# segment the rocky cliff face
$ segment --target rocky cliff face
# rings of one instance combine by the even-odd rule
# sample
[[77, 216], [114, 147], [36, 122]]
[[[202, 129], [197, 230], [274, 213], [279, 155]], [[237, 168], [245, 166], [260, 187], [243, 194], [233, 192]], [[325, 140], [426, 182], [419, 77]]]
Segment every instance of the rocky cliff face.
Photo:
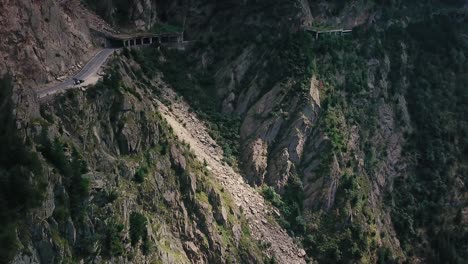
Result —
[[0, 19], [0, 27], [2, 39], [0, 46], [1, 67], [0, 71], [2, 75], [8, 72], [16, 78], [18, 83], [33, 87], [37, 89], [51, 82], [63, 81], [69, 74], [77, 71], [94, 53], [102, 43], [97, 43], [90, 33], [90, 28], [107, 28], [106, 23], [94, 15], [82, 6], [79, 1], [72, 0], [62, 1], [3, 1], [0, 5], [1, 12]]
[[[454, 222], [463, 215], [463, 208], [447, 208], [448, 200], [462, 205], [465, 189], [452, 181], [464, 182], [465, 169], [454, 169], [464, 166], [462, 150], [444, 150], [454, 163], [438, 162], [436, 174], [418, 172], [434, 160], [435, 145], [413, 145], [415, 138], [424, 134], [427, 141], [448, 145], [459, 144], [451, 140], [441, 143], [440, 134], [424, 133], [424, 109], [422, 97], [435, 99], [434, 89], [453, 83], [446, 99], [460, 92], [463, 86], [454, 84], [449, 76], [463, 79], [459, 66], [452, 65], [437, 76], [445, 80], [440, 82], [423, 74], [426, 65], [433, 69], [451, 55], [466, 67], [464, 56], [466, 49], [465, 31], [460, 29], [467, 23], [461, 3], [428, 5], [424, 4], [383, 6], [361, 2], [342, 4], [301, 2], [260, 8], [255, 20], [226, 17], [224, 25], [242, 25], [237, 29], [219, 26], [204, 43], [192, 51], [184, 67], [190, 67], [185, 75], [189, 83], [174, 83], [180, 93], [191, 99], [195, 108], [208, 113], [207, 120], [213, 120], [222, 135], [225, 124], [216, 123], [219, 118], [205, 105], [211, 95], [217, 93], [213, 108], [240, 120], [238, 146], [231, 144], [232, 136], [227, 133], [219, 138], [226, 143], [225, 150], [238, 149], [240, 167], [246, 179], [254, 186], [271, 185], [283, 198], [282, 202], [271, 198], [281, 208], [293, 232], [311, 234], [302, 240], [309, 249], [308, 253], [321, 261], [343, 261], [348, 258], [366, 262], [440, 259], [442, 255], [456, 261], [463, 257], [462, 247], [448, 241], [461, 241], [457, 232], [466, 222]], [[323, 29], [355, 27], [352, 36], [312, 36], [301, 32], [300, 25], [309, 25]], [[433, 222], [424, 220], [433, 206], [444, 212], [437, 218], [450, 223], [446, 230]], [[433, 178], [431, 185], [455, 190], [455, 196], [441, 189], [428, 196], [424, 195], [431, 187], [420, 187], [426, 184], [425, 177]], [[435, 111], [453, 116], [457, 123], [463, 111], [456, 107], [445, 110], [443, 106]], [[407, 199], [425, 204], [405, 206], [405, 195], [394, 187], [395, 179], [398, 187], [413, 192]], [[212, 14], [212, 23], [218, 25], [224, 14], [222, 9]], [[425, 231], [444, 238], [442, 244], [425, 236]], [[423, 90], [419, 76], [432, 86]], [[243, 10], [246, 6], [232, 4], [234, 10]], [[448, 47], [442, 36], [454, 40]], [[466, 127], [463, 121], [461, 127], [449, 125], [449, 130]], [[434, 33], [424, 30], [422, 25], [427, 25]], [[274, 19], [280, 26], [273, 29]], [[434, 58], [429, 62], [423, 62], [426, 57]], [[251, 3], [250, 10], [255, 10], [256, 5]], [[416, 240], [425, 241], [411, 246]], [[312, 10], [304, 10], [308, 3]]]
[[[128, 56], [104, 83], [85, 94], [71, 93], [55, 101], [43, 104], [41, 112], [31, 96], [18, 97], [19, 117], [27, 123], [18, 125], [46, 159], [49, 177], [46, 201], [39, 213], [45, 221], [29, 220], [30, 230], [22, 233], [35, 235], [23, 240], [23, 251], [31, 251], [35, 261], [46, 256], [45, 261], [72, 258], [124, 262], [158, 260], [165, 262], [257, 262], [263, 258], [243, 228], [243, 211], [223, 200], [223, 190], [207, 183], [204, 166], [194, 161], [185, 146], [176, 140], [155, 109], [152, 87], [169, 84], [190, 103], [194, 111], [206, 121], [211, 137], [217, 140], [224, 153], [223, 162], [237, 170], [279, 210], [274, 221], [280, 222], [306, 249], [307, 259], [325, 263], [332, 262], [458, 262], [465, 258], [466, 196], [466, 93], [467, 51], [466, 12], [460, 0], [447, 3], [382, 3], [366, 1], [277, 1], [274, 6], [268, 1], [208, 1], [176, 2], [136, 1], [107, 1], [105, 6], [88, 6], [112, 23], [128, 30], [147, 30], [160, 23], [183, 26], [186, 39], [198, 41], [186, 52], [144, 50]], [[56, 145], [71, 164], [84, 162], [82, 177], [70, 176], [47, 151], [46, 145]], [[59, 61], [71, 66], [76, 61], [76, 54], [93, 41], [84, 30], [76, 48], [70, 48], [70, 61], [45, 56], [35, 61]], [[320, 29], [353, 28], [353, 34], [345, 36], [315, 36], [303, 31], [308, 26]], [[13, 56], [4, 63], [27, 77], [27, 70], [14, 65]], [[74, 178], [81, 184], [90, 185], [89, 193], [72, 188]], [[66, 14], [66, 7], [49, 2], [50, 8]], [[27, 261], [31, 254], [19, 254], [15, 261]], [[3, 47], [5, 55], [15, 54], [10, 44]], [[81, 20], [71, 18], [68, 26], [79, 24]], [[23, 9], [36, 10], [34, 5], [25, 3]], [[46, 72], [37, 62], [33, 69]], [[163, 80], [152, 78], [161, 71]], [[118, 73], [122, 80], [111, 77]]]
[[[248, 226], [239, 209], [217, 184], [211, 184], [212, 176], [204, 165], [196, 161], [187, 146], [177, 140], [159, 114], [151, 88], [139, 88], [124, 69], [124, 62], [114, 61], [111, 77], [88, 92], [70, 92], [52, 101], [41, 103], [40, 117], [31, 121], [26, 137], [34, 140], [35, 147], [41, 154], [47, 182], [43, 205], [24, 222], [24, 229], [19, 229], [19, 253], [12, 263], [60, 263], [81, 259], [87, 262], [130, 263], [160, 262], [165, 263], [262, 262], [264, 257], [257, 245], [250, 238]], [[152, 83], [152, 87], [158, 87], [161, 83]]]

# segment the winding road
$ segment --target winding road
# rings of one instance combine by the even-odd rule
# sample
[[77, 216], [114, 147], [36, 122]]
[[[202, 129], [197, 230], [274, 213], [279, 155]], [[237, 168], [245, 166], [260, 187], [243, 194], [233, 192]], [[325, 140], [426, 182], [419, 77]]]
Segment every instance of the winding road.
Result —
[[[53, 87], [43, 89], [36, 91], [38, 98], [42, 98], [56, 93], [62, 91], [69, 89], [82, 87], [83, 86], [93, 84], [97, 81], [97, 78], [89, 78], [91, 77], [97, 74], [97, 73], [101, 67], [106, 61], [111, 54], [116, 50], [114, 49], [104, 49], [97, 52], [94, 56], [81, 70], [81, 71], [71, 78]], [[81, 79], [85, 82], [79, 85], [74, 85], [73, 78]]]

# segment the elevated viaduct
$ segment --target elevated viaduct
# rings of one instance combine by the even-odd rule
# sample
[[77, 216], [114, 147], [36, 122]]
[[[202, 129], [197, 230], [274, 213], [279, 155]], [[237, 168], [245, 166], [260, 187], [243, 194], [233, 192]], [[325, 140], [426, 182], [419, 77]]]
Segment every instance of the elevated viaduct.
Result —
[[326, 34], [343, 35], [352, 33], [352, 29], [337, 29], [325, 30], [321, 30], [310, 28], [306, 28], [305, 30], [312, 33], [313, 34], [315, 34], [315, 38], [318, 39], [320, 34]]
[[172, 33], [145, 33], [123, 34], [113, 34], [96, 31], [94, 32], [99, 38], [104, 39], [105, 45], [104, 43], [105, 48], [132, 48], [140, 46], [149, 46], [154, 44], [159, 45], [177, 46], [176, 44], [184, 43], [183, 38], [183, 33], [176, 32]]
[[149, 45], [156, 44], [164, 44], [183, 43], [183, 38], [182, 33], [164, 33], [160, 34], [142, 33], [127, 35], [119, 35], [107, 36], [108, 42], [113, 43], [119, 47], [124, 47], [131, 48], [137, 46]]

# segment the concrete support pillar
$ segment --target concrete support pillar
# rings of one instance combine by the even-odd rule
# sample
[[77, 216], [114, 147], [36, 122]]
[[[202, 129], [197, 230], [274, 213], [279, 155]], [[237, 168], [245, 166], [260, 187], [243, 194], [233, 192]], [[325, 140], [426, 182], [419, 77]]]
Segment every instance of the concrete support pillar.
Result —
[[149, 40], [150, 46], [153, 42], [153, 38], [151, 37], [150, 36]]

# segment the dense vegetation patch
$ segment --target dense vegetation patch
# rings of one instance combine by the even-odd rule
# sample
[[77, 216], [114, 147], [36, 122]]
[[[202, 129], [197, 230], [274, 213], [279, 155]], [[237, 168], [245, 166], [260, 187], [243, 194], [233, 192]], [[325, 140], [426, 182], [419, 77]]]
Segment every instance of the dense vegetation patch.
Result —
[[183, 31], [183, 28], [179, 26], [165, 23], [158, 23], [154, 25], [153, 25], [150, 31], [156, 33], [156, 34], [167, 33], [179, 33]]
[[[322, 85], [321, 89], [322, 107], [317, 124], [327, 137], [330, 144], [321, 154], [321, 163], [316, 172], [319, 176], [331, 181], [337, 181], [338, 186], [335, 200], [328, 209], [304, 210], [303, 205], [304, 193], [300, 174], [290, 177], [282, 195], [277, 195], [271, 187], [263, 187], [263, 196], [281, 210], [282, 216], [279, 222], [292, 233], [302, 240], [304, 247], [313, 258], [322, 262], [370, 261], [375, 259], [375, 252], [378, 248], [376, 228], [372, 214], [366, 207], [368, 205], [367, 196], [370, 191], [370, 181], [367, 175], [358, 172], [354, 173], [356, 161], [352, 161], [348, 164], [341, 164], [347, 171], [338, 179], [330, 179], [330, 167], [336, 156], [341, 157], [347, 153], [347, 130], [349, 124], [370, 128], [375, 124], [373, 104], [374, 101], [367, 92], [367, 64], [362, 54], [363, 50], [356, 49], [356, 42], [351, 36], [345, 37], [324, 36], [316, 40], [304, 32], [290, 35], [278, 55], [271, 58], [274, 65], [283, 65], [272, 71], [274, 76], [282, 76], [276, 82], [288, 77], [292, 78], [298, 83], [290, 90], [295, 92], [289, 96], [300, 96], [307, 98], [312, 74], [316, 75], [321, 81]], [[335, 74], [342, 74], [344, 81], [338, 82]]]
[[122, 240], [122, 236], [121, 234], [125, 227], [123, 224], [119, 223], [114, 219], [109, 219], [106, 225], [103, 237], [101, 243], [103, 248], [101, 253], [104, 257], [108, 258], [117, 257], [123, 255], [125, 251], [124, 246]]
[[148, 169], [145, 167], [142, 167], [138, 168], [134, 176], [134, 178], [133, 180], [138, 183], [143, 183], [148, 173]]
[[109, 22], [116, 25], [122, 26], [126, 26], [130, 21], [132, 13], [133, 7], [132, 1], [124, 0], [94, 1], [96, 0], [80, 0], [87, 5], [88, 8], [96, 12], [100, 16]]
[[33, 148], [29, 142], [24, 142], [16, 127], [13, 111], [14, 106], [11, 98], [12, 94], [12, 81], [9, 76], [5, 76], [0, 79], [0, 171], [0, 263], [8, 263], [15, 255], [19, 247], [19, 241], [17, 241], [17, 231], [20, 237], [27, 236], [28, 230], [18, 230], [18, 224], [28, 217], [26, 217], [32, 208], [39, 206], [43, 200], [46, 186], [47, 186], [41, 163], [36, 153], [32, 151]]
[[[69, 208], [72, 217], [75, 221], [80, 222], [84, 220], [83, 218], [85, 213], [85, 201], [89, 194], [89, 180], [81, 176], [88, 171], [87, 165], [75, 147], [72, 148], [71, 155], [71, 159], [68, 158], [64, 150], [67, 147], [56, 137], [53, 142], [50, 141], [47, 134], [47, 127], [45, 127], [42, 136], [42, 143], [40, 150], [45, 158], [53, 164], [64, 177], [64, 183], [67, 188], [69, 196], [69, 201], [63, 201], [69, 205], [65, 208]], [[66, 217], [64, 216], [58, 219], [65, 221]]]
[[289, 178], [287, 183], [284, 189], [284, 194], [281, 196], [275, 192], [274, 188], [265, 185], [262, 189], [262, 194], [266, 200], [279, 209], [281, 213], [278, 220], [281, 225], [293, 234], [302, 234], [305, 230], [306, 224], [303, 217], [303, 200], [304, 198], [302, 182], [297, 175], [294, 175]]
[[[347, 145], [349, 126], [356, 126], [361, 128], [363, 137], [363, 146], [370, 140], [376, 124], [375, 111], [376, 98], [369, 90], [367, 83], [367, 47], [359, 45], [357, 40], [358, 36], [349, 36], [341, 37], [329, 35], [323, 35], [317, 40], [309, 40], [307, 48], [293, 52], [297, 53], [306, 52], [306, 72], [301, 75], [305, 79], [304, 83], [308, 84], [312, 72], [320, 81], [321, 112], [319, 115], [317, 124], [327, 137], [328, 144], [320, 154], [320, 163], [315, 172], [316, 176], [337, 184], [337, 188], [329, 205], [325, 204], [315, 209], [299, 207], [299, 213], [291, 229], [301, 238], [305, 249], [312, 258], [325, 263], [345, 263], [349, 261], [364, 262], [372, 262], [377, 260], [376, 251], [380, 248], [377, 243], [380, 234], [376, 232], [374, 213], [369, 210], [368, 194], [371, 192], [370, 185], [372, 173], [360, 171], [357, 166], [358, 161], [354, 159], [354, 154], [346, 161], [342, 159], [350, 154]], [[342, 175], [331, 175], [331, 167], [337, 161], [342, 171]], [[291, 193], [284, 192], [283, 199], [287, 199], [298, 195], [302, 190], [298, 189]], [[309, 87], [304, 86], [304, 92]]]
[[[414, 172], [396, 180], [393, 192], [389, 193], [387, 202], [392, 209], [392, 218], [404, 249], [410, 255], [423, 255], [438, 262], [462, 263], [467, 257], [466, 229], [461, 217], [465, 196], [457, 196], [456, 193], [465, 193], [468, 180], [467, 152], [468, 148], [468, 123], [466, 118], [468, 114], [468, 62], [466, 58], [468, 50], [460, 34], [467, 23], [456, 23], [446, 16], [439, 16], [410, 25], [406, 30], [395, 27], [390, 32], [393, 38], [403, 39], [408, 45], [412, 64], [417, 65], [408, 77], [410, 82], [407, 92], [408, 106], [415, 130], [407, 137], [406, 156], [414, 160]], [[399, 91], [401, 86], [398, 80], [403, 73], [396, 67], [393, 71], [392, 88]], [[390, 40], [385, 44], [395, 55], [399, 53], [398, 44]], [[424, 237], [428, 240], [429, 244], [423, 244]], [[463, 186], [458, 185], [459, 181], [463, 182]]]
[[[352, 124], [358, 126], [362, 140], [360, 147], [365, 154], [365, 172], [355, 170], [358, 161], [351, 159], [345, 164], [340, 164], [340, 168], [346, 168], [346, 173], [340, 176], [334, 204], [331, 209], [305, 212], [307, 234], [304, 240], [305, 247], [316, 259], [327, 262], [345, 262], [350, 259], [362, 261], [379, 261], [383, 263], [394, 261], [396, 257], [386, 244], [378, 246], [376, 241], [385, 241], [384, 234], [376, 232], [374, 216], [376, 212], [369, 211], [368, 196], [370, 183], [375, 180], [375, 166], [379, 160], [386, 159], [385, 153], [371, 141], [377, 128], [377, 105], [385, 102], [393, 106], [398, 129], [405, 130], [405, 123], [398, 98], [403, 95], [407, 102], [413, 133], [406, 133], [405, 157], [412, 166], [403, 177], [396, 179], [392, 191], [387, 193], [385, 204], [391, 211], [392, 220], [406, 257], [424, 257], [441, 262], [461, 263], [466, 257], [467, 247], [462, 212], [465, 197], [453, 195], [466, 193], [467, 170], [466, 159], [468, 125], [466, 121], [468, 97], [467, 92], [467, 70], [466, 49], [460, 37], [462, 25], [446, 16], [437, 16], [410, 24], [406, 29], [398, 24], [391, 27], [383, 34], [371, 31], [365, 33], [357, 31], [358, 42], [352, 39], [321, 38], [314, 45], [314, 54], [320, 54], [317, 61], [320, 78], [324, 80], [322, 111], [320, 125], [332, 144], [328, 152], [322, 154], [322, 163], [317, 173], [326, 176], [333, 157], [346, 155], [346, 132]], [[389, 59], [388, 89], [377, 93], [367, 87], [368, 60], [377, 59], [382, 62]], [[375, 78], [386, 78], [381, 70], [374, 73]], [[345, 76], [339, 82], [336, 76], [340, 74]]]
[[146, 229], [147, 221], [145, 216], [140, 213], [136, 212], [132, 212], [130, 216], [130, 237], [132, 246], [135, 246], [141, 240], [147, 240], [147, 234]]

